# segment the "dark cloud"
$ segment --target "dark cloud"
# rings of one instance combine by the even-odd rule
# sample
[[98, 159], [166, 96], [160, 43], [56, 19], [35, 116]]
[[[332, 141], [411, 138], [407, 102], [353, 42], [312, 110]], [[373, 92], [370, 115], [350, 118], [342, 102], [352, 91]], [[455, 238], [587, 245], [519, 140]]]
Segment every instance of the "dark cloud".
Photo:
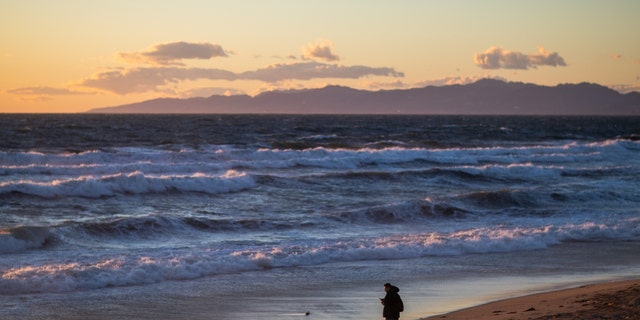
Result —
[[228, 57], [227, 53], [220, 45], [208, 43], [199, 43], [175, 42], [173, 43], [159, 44], [147, 51], [142, 52], [124, 53], [118, 53], [118, 57], [129, 63], [160, 65], [184, 65], [178, 60], [187, 59], [210, 59], [216, 57]]
[[517, 69], [526, 70], [530, 68], [536, 68], [539, 66], [566, 66], [564, 59], [556, 52], [550, 52], [541, 47], [537, 54], [527, 54], [519, 52], [505, 50], [499, 47], [492, 47], [481, 53], [476, 53], [474, 56], [474, 60], [477, 65], [484, 69]]
[[136, 68], [103, 72], [81, 82], [83, 86], [109, 91], [118, 94], [126, 94], [150, 91], [159, 91], [162, 86], [187, 80], [197, 80], [201, 79], [234, 81], [235, 80], [254, 80], [268, 82], [276, 82], [286, 80], [306, 80], [322, 78], [333, 78], [354, 79], [369, 76], [382, 76], [401, 77], [405, 75], [391, 68], [375, 68], [363, 66], [345, 66], [319, 63], [314, 61], [301, 63], [272, 65], [258, 70], [239, 73], [218, 69], [166, 67]]

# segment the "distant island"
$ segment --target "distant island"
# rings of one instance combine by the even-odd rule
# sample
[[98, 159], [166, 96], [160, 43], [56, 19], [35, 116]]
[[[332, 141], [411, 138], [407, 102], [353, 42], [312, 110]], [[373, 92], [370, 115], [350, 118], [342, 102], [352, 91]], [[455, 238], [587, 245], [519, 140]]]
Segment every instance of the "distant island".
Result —
[[139, 113], [238, 114], [248, 113], [255, 114], [413, 114], [456, 115], [640, 115], [640, 93], [634, 92], [623, 94], [609, 88], [593, 83], [563, 84], [555, 86], [544, 86], [515, 82], [508, 82], [492, 79], [483, 79], [474, 83], [463, 85], [433, 86], [412, 89], [368, 91], [339, 86], [329, 86], [319, 89], [312, 89], [266, 92], [253, 97], [246, 95], [201, 97], [184, 99], [172, 98], [161, 98], [125, 105], [91, 109], [89, 113]]

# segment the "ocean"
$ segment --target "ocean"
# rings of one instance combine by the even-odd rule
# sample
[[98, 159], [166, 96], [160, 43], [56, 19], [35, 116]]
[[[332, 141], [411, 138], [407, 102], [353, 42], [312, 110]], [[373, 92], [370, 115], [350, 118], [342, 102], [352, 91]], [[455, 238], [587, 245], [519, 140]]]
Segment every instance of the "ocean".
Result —
[[638, 275], [640, 262], [640, 117], [450, 116], [207, 115], [0, 114], [0, 319], [379, 319], [383, 282], [397, 283], [407, 306], [404, 320], [457, 307], [454, 297], [470, 302], [474, 299], [513, 294], [518, 286], [538, 290], [558, 284]]

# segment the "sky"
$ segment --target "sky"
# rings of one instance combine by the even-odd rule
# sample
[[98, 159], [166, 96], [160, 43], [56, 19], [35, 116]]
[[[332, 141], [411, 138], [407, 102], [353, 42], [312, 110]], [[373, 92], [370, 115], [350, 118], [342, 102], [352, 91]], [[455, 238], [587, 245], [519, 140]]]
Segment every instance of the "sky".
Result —
[[470, 83], [485, 78], [552, 86], [559, 84], [589, 82], [604, 85], [623, 93], [640, 90], [640, 1], [636, 0], [536, 0], [503, 1], [359, 0], [103, 0], [0, 0], [0, 113], [71, 113], [164, 97], [185, 98], [202, 96], [246, 94], [254, 96], [266, 91], [314, 88], [339, 85], [365, 90], [383, 90]]

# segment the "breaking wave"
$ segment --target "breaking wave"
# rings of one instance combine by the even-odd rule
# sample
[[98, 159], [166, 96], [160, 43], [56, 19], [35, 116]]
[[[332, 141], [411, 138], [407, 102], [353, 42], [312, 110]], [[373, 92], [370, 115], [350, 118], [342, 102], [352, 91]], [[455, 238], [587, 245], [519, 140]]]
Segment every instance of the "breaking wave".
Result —
[[49, 198], [60, 197], [83, 197], [92, 198], [107, 197], [122, 194], [134, 194], [180, 192], [197, 192], [213, 194], [232, 192], [250, 188], [255, 185], [255, 180], [244, 173], [230, 170], [220, 175], [212, 175], [199, 172], [187, 175], [151, 175], [139, 171], [128, 173], [120, 173], [108, 175], [90, 175], [64, 178], [60, 177], [52, 180], [27, 180], [9, 181], [0, 183], [0, 194], [10, 194], [15, 193]]
[[[626, 240], [640, 240], [638, 217], [628, 217], [612, 224], [589, 222], [534, 225], [460, 228], [444, 231], [406, 234], [395, 236], [344, 238], [316, 241], [311, 240], [270, 245], [258, 244], [241, 246], [219, 245], [195, 251], [173, 250], [146, 250], [142, 252], [130, 251], [126, 254], [94, 256], [73, 262], [42, 262], [21, 266], [17, 265], [0, 271], [0, 294], [15, 294], [49, 292], [61, 292], [120, 286], [140, 285], [165, 281], [194, 279], [220, 274], [285, 267], [316, 265], [337, 262], [388, 259], [404, 259], [431, 256], [459, 255], [473, 253], [521, 251], [541, 249], [565, 241], [591, 241], [595, 239]], [[35, 239], [29, 234], [28, 239], [40, 241], [42, 237]]]

